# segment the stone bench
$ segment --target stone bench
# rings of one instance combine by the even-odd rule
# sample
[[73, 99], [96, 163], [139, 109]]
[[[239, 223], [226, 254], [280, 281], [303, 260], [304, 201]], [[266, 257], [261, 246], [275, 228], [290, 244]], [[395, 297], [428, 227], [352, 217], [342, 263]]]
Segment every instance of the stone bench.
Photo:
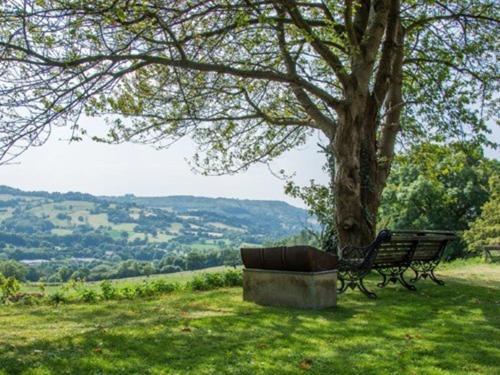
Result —
[[243, 299], [263, 305], [315, 309], [331, 307], [336, 305], [337, 257], [332, 254], [324, 252], [309, 246], [294, 246], [290, 247], [252, 248], [241, 248], [241, 254], [243, 263], [245, 267], [243, 271]]

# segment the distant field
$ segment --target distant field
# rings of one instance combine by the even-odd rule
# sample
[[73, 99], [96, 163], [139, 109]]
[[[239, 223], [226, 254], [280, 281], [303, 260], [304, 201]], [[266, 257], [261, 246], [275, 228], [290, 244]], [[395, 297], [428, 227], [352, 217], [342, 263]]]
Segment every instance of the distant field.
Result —
[[[338, 307], [324, 310], [303, 310], [262, 306], [242, 301], [242, 288], [228, 288], [206, 292], [180, 291], [154, 298], [103, 302], [84, 304], [25, 306], [20, 305], [0, 306], [0, 375], [23, 374], [184, 374], [203, 375], [222, 374], [245, 375], [359, 374], [500, 375], [500, 321], [499, 306], [500, 284], [500, 264], [458, 264], [444, 267], [437, 272], [447, 284], [440, 287], [427, 280], [417, 283], [417, 292], [411, 292], [398, 285], [377, 290], [379, 298], [371, 301], [359, 292], [349, 291], [338, 297]], [[194, 272], [175, 276], [188, 278]], [[376, 289], [374, 278], [368, 284]]]
[[[128, 241], [133, 241], [137, 239], [144, 240], [146, 234], [134, 232], [138, 224], [136, 223], [114, 223], [109, 221], [107, 213], [94, 214], [90, 211], [96, 207], [95, 203], [82, 201], [73, 201], [69, 200], [53, 203], [40, 203], [29, 209], [29, 212], [37, 216], [45, 216], [57, 227], [51, 230], [52, 235], [53, 234], [62, 236], [72, 234], [75, 226], [86, 224], [96, 228], [105, 228], [105, 232], [114, 239], [121, 239], [123, 232], [127, 233]], [[158, 231], [157, 236], [148, 235], [148, 240], [153, 243], [164, 242], [168, 242], [176, 239], [185, 225], [181, 223], [174, 222], [169, 224], [164, 231]], [[243, 229], [217, 222], [206, 222], [206, 226], [216, 231], [230, 231], [244, 233]], [[213, 240], [205, 239], [205, 243], [191, 243], [190, 247], [197, 250], [209, 250], [218, 247], [217, 243]], [[216, 232], [207, 232], [217, 239], [225, 242], [223, 243], [230, 244], [229, 240], [224, 238], [224, 234]], [[130, 217], [137, 219], [144, 210], [141, 208], [134, 208], [130, 210]], [[11, 216], [12, 208], [5, 208], [4, 211], [0, 211], [0, 220], [5, 219]], [[203, 225], [189, 224], [189, 227], [193, 230], [198, 230], [203, 229]], [[188, 215], [179, 215], [180, 218], [187, 219], [192, 219], [197, 217]], [[61, 219], [57, 216], [61, 214], [69, 215], [69, 219]], [[6, 200], [13, 197], [5, 194], [2, 198]], [[116, 207], [116, 204], [110, 204], [110, 207]]]

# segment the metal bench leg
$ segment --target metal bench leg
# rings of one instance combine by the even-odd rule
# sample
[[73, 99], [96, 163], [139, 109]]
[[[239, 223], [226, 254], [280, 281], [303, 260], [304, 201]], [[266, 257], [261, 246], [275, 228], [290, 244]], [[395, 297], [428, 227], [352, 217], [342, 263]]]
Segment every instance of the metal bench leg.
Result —
[[416, 290], [415, 286], [412, 285], [407, 282], [404, 277], [404, 273], [407, 269], [407, 267], [391, 267], [393, 268], [381, 269], [377, 270], [379, 274], [384, 278], [377, 286], [382, 288], [391, 282], [395, 285], [398, 281], [402, 286], [412, 291]]
[[343, 275], [341, 275], [340, 272], [337, 276], [337, 281], [341, 282], [340, 283], [340, 285], [337, 289], [337, 293], [339, 294], [342, 294], [347, 289], [347, 285], [344, 279]]
[[403, 286], [411, 291], [416, 291], [416, 287], [415, 286], [408, 283], [404, 278], [404, 271], [402, 271], [399, 275], [398, 281], [399, 279], [399, 281]]
[[389, 282], [390, 281], [386, 274], [381, 270], [377, 270], [377, 271], [383, 278], [383, 280], [379, 283], [376, 285], [381, 288], [382, 288], [386, 286]]
[[428, 278], [434, 282], [439, 285], [445, 285], [444, 281], [437, 278], [434, 273], [435, 269], [439, 263], [439, 261], [424, 262], [419, 261], [411, 265], [410, 267], [415, 273], [415, 277], [409, 281], [413, 283], [419, 280]]
[[363, 292], [368, 298], [373, 299], [377, 298], [377, 295], [366, 288], [363, 282], [363, 278], [360, 278], [357, 284], [357, 285], [361, 292]]
[[432, 269], [429, 273], [429, 278], [434, 282], [437, 284], [442, 286], [446, 284], [445, 283], [443, 280], [437, 278], [434, 273], [434, 269]]
[[418, 270], [417, 270], [412, 267], [411, 266], [411, 270], [415, 273], [415, 277], [411, 279], [410, 280], [411, 283], [414, 283], [418, 281], [421, 277], [421, 275]]

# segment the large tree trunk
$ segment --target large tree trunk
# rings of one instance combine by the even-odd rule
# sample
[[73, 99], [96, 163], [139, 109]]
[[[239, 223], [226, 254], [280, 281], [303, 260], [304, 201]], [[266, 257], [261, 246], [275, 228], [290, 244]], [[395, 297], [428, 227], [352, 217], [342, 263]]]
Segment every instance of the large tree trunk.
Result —
[[[333, 182], [333, 191], [335, 203], [335, 220], [339, 246], [353, 245], [362, 246], [372, 242], [376, 233], [377, 213], [394, 154], [396, 136], [400, 128], [400, 119], [403, 102], [402, 95], [402, 70], [404, 54], [404, 31], [399, 22], [399, 1], [393, 0], [388, 15], [389, 26], [385, 32], [385, 38], [380, 65], [375, 80], [373, 92], [370, 88], [369, 68], [366, 61], [353, 69], [352, 83], [346, 88], [346, 107], [339, 114], [339, 121], [332, 144], [335, 161], [335, 174]], [[384, 105], [386, 109], [383, 124], [379, 124], [380, 109]]]
[[371, 107], [369, 101], [363, 100], [357, 105], [349, 106], [340, 119], [332, 146], [335, 158], [335, 172], [333, 184], [335, 203], [336, 207], [335, 218], [339, 244], [342, 247], [346, 245], [364, 245], [369, 243], [374, 239], [376, 228], [376, 216], [379, 205], [379, 197], [376, 186], [377, 180], [376, 131], [376, 110]]

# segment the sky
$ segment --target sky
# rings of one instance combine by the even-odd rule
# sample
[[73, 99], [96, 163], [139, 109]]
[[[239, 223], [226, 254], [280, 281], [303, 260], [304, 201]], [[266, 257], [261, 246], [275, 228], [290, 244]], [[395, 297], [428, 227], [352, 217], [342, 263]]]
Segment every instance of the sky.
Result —
[[[246, 199], [281, 200], [303, 208], [303, 203], [286, 195], [284, 191], [284, 182], [272, 174], [267, 165], [255, 165], [245, 172], [229, 176], [215, 176], [209, 177], [194, 173], [187, 161], [194, 153], [194, 145], [189, 139], [185, 139], [164, 150], [157, 150], [150, 146], [133, 144], [110, 145], [102, 144], [87, 140], [70, 144], [67, 140], [69, 136], [68, 129], [57, 128], [48, 142], [42, 146], [30, 149], [9, 165], [0, 165], [0, 184], [27, 190], [41, 190], [53, 192], [77, 191], [97, 195], [113, 195], [134, 194], [138, 196], [190, 195], [212, 197], [222, 197]], [[324, 156], [320, 154], [317, 144], [322, 138], [316, 133], [307, 144], [287, 153], [271, 164], [270, 169], [276, 171], [283, 169], [288, 173], [295, 173], [294, 182], [304, 185], [313, 179], [319, 182], [327, 182], [327, 176], [323, 170]], [[104, 127], [104, 120], [85, 118], [82, 122], [83, 127], [94, 130]], [[500, 127], [495, 126], [493, 137], [500, 144]], [[491, 158], [499, 158], [498, 151], [489, 150], [485, 153]]]
[[[130, 193], [139, 196], [192, 195], [197, 196], [271, 200], [284, 200], [294, 205], [303, 207], [302, 202], [291, 198], [284, 194], [284, 182], [270, 172], [283, 169], [288, 173], [296, 173], [294, 180], [301, 184], [307, 184], [311, 178], [324, 183], [327, 177], [321, 169], [325, 159], [319, 152], [317, 144], [320, 140], [319, 135], [313, 136], [308, 143], [284, 155], [270, 165], [255, 165], [245, 172], [229, 176], [204, 176], [193, 172], [187, 160], [193, 156], [195, 149], [193, 142], [186, 138], [163, 150], [156, 150], [152, 146], [132, 144], [110, 145], [97, 143], [90, 140], [68, 143], [69, 131], [64, 128], [55, 128], [47, 143], [40, 147], [31, 148], [9, 165], [0, 165], [0, 185], [6, 185], [25, 190], [41, 190], [55, 192], [79, 191], [96, 195], [121, 195]], [[83, 126], [95, 134], [95, 130], [105, 126], [103, 120], [86, 118], [82, 122]]]

